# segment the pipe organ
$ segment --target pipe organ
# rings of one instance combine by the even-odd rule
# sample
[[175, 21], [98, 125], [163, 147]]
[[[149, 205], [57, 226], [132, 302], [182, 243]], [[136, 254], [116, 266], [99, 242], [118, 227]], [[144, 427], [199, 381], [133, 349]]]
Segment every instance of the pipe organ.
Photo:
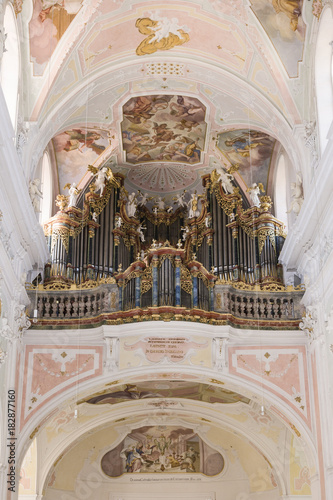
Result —
[[[243, 283], [246, 287], [271, 285], [283, 287], [282, 269], [277, 260], [284, 241], [283, 224], [272, 216], [269, 210], [271, 203], [268, 196], [262, 196], [260, 207], [243, 208], [243, 201], [237, 187], [232, 194], [226, 194], [216, 176], [203, 176], [203, 193], [182, 194], [173, 205], [168, 205], [161, 196], [152, 202], [146, 193], [130, 193], [125, 190], [123, 176], [104, 169], [103, 175], [99, 172], [97, 180], [93, 178], [74, 206], [68, 206], [68, 197], [59, 194], [57, 201], [60, 211], [44, 225], [51, 258], [46, 266], [43, 286], [45, 290], [67, 290], [75, 288], [93, 288], [101, 284], [111, 284], [118, 287], [118, 311], [153, 308], [174, 308], [213, 311], [216, 303], [216, 285]], [[102, 181], [97, 192], [96, 184]]]

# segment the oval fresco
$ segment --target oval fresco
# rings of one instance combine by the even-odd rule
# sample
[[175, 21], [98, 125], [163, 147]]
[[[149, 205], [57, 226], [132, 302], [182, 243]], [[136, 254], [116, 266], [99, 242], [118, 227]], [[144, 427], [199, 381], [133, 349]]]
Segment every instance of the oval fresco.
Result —
[[209, 476], [214, 476], [222, 472], [224, 465], [224, 460], [221, 454], [208, 445], [193, 429], [177, 426], [145, 426], [133, 430], [114, 448], [105, 454], [101, 461], [101, 467], [104, 473], [110, 477], [118, 477], [127, 473], [186, 473], [199, 473]]

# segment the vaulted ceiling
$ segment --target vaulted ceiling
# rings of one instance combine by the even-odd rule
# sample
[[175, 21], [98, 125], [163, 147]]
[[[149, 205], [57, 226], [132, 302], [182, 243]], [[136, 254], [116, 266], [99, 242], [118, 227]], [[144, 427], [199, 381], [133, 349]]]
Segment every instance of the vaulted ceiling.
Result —
[[202, 175], [219, 165], [233, 174], [245, 197], [247, 187], [254, 182], [262, 182], [269, 195], [272, 188], [276, 159], [283, 150], [296, 171], [303, 157], [291, 132], [303, 121], [306, 103], [299, 90], [303, 75], [302, 66], [306, 55], [306, 41], [310, 31], [309, 24], [316, 20], [309, 2], [278, 0], [235, 0], [231, 2], [203, 0], [169, 1], [164, 3], [113, 0], [84, 2], [67, 0], [63, 3], [36, 1], [31, 11], [25, 13], [29, 20], [26, 47], [30, 54], [30, 61], [26, 69], [26, 82], [31, 90], [26, 112], [32, 120], [36, 120], [40, 131], [30, 152], [37, 157], [49, 141], [55, 151], [60, 193], [67, 183], [76, 182], [81, 188], [88, 181], [87, 164], [101, 165], [106, 163], [126, 176], [126, 188], [144, 190], [151, 194], [164, 194], [167, 198], [184, 189], [200, 189]]

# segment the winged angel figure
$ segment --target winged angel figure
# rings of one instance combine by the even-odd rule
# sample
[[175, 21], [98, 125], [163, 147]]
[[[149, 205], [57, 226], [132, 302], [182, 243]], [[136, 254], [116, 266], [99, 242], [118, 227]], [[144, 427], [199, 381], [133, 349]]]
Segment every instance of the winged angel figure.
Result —
[[136, 50], [136, 55], [142, 55], [151, 54], [159, 50], [168, 50], [176, 46], [181, 45], [190, 40], [190, 38], [188, 33], [189, 29], [187, 26], [182, 26], [178, 24], [178, 19], [176, 18], [169, 19], [166, 17], [162, 17], [157, 13], [153, 13], [151, 17], [139, 18], [136, 22], [136, 26], [142, 35], [148, 35], [139, 45]]
[[119, 183], [115, 177], [114, 176], [112, 170], [108, 167], [103, 167], [102, 169], [98, 169], [98, 168], [91, 165], [88, 165], [88, 169], [92, 174], [96, 175], [95, 186], [95, 192], [100, 192], [100, 197], [102, 196], [106, 183], [106, 181], [109, 181], [115, 187], [119, 187]]

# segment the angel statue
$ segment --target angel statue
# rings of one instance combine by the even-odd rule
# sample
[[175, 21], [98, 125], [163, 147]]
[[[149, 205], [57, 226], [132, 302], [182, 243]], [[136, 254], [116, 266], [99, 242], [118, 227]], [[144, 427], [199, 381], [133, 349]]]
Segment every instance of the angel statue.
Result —
[[95, 188], [96, 192], [100, 191], [100, 197], [102, 197], [103, 192], [105, 188], [106, 182], [107, 181], [111, 182], [114, 186], [115, 187], [119, 187], [119, 183], [118, 182], [114, 177], [112, 170], [108, 167], [103, 167], [102, 169], [98, 169], [98, 168], [91, 165], [88, 165], [88, 169], [92, 174], [97, 175], [95, 182]]
[[200, 211], [198, 209], [198, 204], [199, 198], [201, 198], [204, 196], [202, 195], [197, 195], [196, 190], [195, 192], [191, 194], [191, 199], [189, 200], [187, 204], [189, 211], [189, 218], [192, 218], [197, 217], [200, 215]]
[[138, 192], [140, 194], [141, 198], [138, 202], [138, 206], [145, 206], [149, 201], [153, 200], [153, 197], [148, 197], [150, 196], [146, 193], [142, 193], [139, 189]]
[[222, 186], [224, 190], [227, 194], [232, 194], [234, 189], [234, 187], [231, 181], [233, 180], [233, 175], [229, 173], [224, 171], [225, 170], [221, 168], [217, 168], [213, 170], [211, 174], [211, 180], [213, 185], [217, 182], [221, 182]]
[[39, 206], [40, 202], [40, 199], [44, 198], [43, 197], [43, 195], [39, 187], [41, 182], [39, 178], [35, 178], [35, 179], [29, 182], [29, 193], [32, 204], [35, 211], [36, 212], [40, 212]]
[[128, 195], [128, 199], [126, 205], [127, 215], [130, 217], [134, 217], [137, 207], [137, 203], [136, 196], [134, 192], [132, 192], [132, 193]]
[[262, 183], [256, 184], [257, 183], [253, 183], [252, 186], [247, 189], [247, 191], [250, 195], [251, 202], [251, 206], [255, 206], [260, 207], [260, 200], [259, 196], [260, 192], [264, 193], [265, 191]]
[[138, 232], [141, 242], [145, 242], [145, 238], [144, 235], [143, 230], [147, 229], [146, 226], [145, 226], [140, 223], [140, 225], [138, 227]]
[[75, 207], [76, 205], [77, 200], [78, 196], [81, 191], [81, 190], [77, 188], [77, 184], [74, 182], [71, 184], [67, 183], [64, 187], [64, 189], [69, 189], [69, 200], [68, 207]]
[[185, 194], [186, 194], [186, 190], [184, 190], [183, 193], [175, 195], [177, 196], [172, 198], [172, 199], [174, 202], [174, 204], [178, 204], [180, 207], [184, 207], [186, 204], [184, 200]]

